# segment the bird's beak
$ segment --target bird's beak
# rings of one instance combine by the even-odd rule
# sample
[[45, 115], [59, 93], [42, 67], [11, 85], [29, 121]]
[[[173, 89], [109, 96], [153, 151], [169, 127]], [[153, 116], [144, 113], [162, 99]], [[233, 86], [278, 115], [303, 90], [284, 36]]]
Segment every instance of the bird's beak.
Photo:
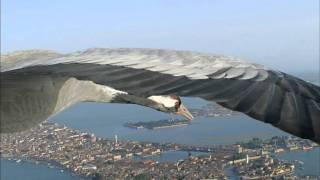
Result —
[[188, 120], [192, 120], [194, 117], [193, 116], [186, 107], [182, 104], [181, 103], [180, 107], [179, 107], [177, 112], [176, 113], [176, 114], [181, 115], [188, 119]]

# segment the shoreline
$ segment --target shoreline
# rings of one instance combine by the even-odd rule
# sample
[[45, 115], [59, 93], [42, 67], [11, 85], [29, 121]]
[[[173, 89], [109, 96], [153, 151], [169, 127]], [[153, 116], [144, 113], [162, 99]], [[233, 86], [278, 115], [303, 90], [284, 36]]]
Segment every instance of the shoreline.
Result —
[[157, 126], [153, 127], [149, 128], [151, 127], [142, 126], [138, 126], [126, 125], [125, 123], [124, 127], [132, 129], [137, 129], [135, 130], [142, 129], [155, 130], [155, 129], [170, 128], [184, 126], [189, 125], [189, 123], [184, 123], [180, 124], [176, 124], [170, 125]]
[[[173, 127], [177, 127], [189, 125], [190, 124], [176, 124], [178, 125], [174, 125], [162, 126], [151, 128], [151, 130], [156, 129], [169, 128]], [[147, 129], [148, 129], [148, 128], [147, 127]]]
[[[280, 137], [276, 136], [268, 140], [263, 140], [256, 138], [246, 142], [239, 142], [238, 144], [205, 146], [196, 146], [171, 143], [166, 144], [162, 143], [158, 143], [134, 141], [120, 141], [100, 138], [92, 134], [59, 126], [59, 124], [45, 123], [37, 129], [25, 133], [14, 136], [7, 136], [3, 137], [4, 144], [1, 145], [2, 152], [0, 157], [4, 159], [13, 159], [18, 163], [22, 160], [36, 164], [40, 163], [56, 169], [58, 173], [61, 169], [80, 179], [89, 179], [95, 177], [135, 177], [143, 169], [152, 167], [160, 169], [159, 171], [145, 170], [155, 176], [161, 175], [165, 177], [169, 171], [172, 177], [180, 170], [175, 168], [175, 162], [171, 162], [157, 163], [153, 160], [148, 160], [154, 155], [142, 157], [147, 160], [143, 162], [137, 162], [130, 158], [133, 154], [146, 155], [161, 151], [161, 154], [168, 150], [189, 152], [193, 150], [197, 151], [215, 153], [216, 162], [212, 163], [211, 156], [201, 156], [193, 158], [187, 158], [185, 155], [180, 157], [186, 161], [183, 166], [190, 171], [194, 168], [195, 163], [199, 168], [204, 160], [208, 164], [203, 168], [202, 173], [206, 173], [210, 172], [223, 177], [222, 168], [226, 161], [218, 161], [222, 159], [232, 162], [232, 156], [241, 162], [244, 156], [256, 157], [259, 152], [266, 154], [265, 159], [270, 160], [272, 168], [281, 168], [288, 165], [281, 161], [273, 162], [273, 158], [268, 155], [273, 152], [278, 152], [283, 151], [294, 145], [298, 147], [309, 147], [317, 145], [297, 138], [284, 136]], [[286, 142], [290, 142], [292, 146], [274, 146], [273, 141]], [[250, 164], [246, 166], [254, 172], [256, 168]], [[257, 158], [261, 161], [262, 154]], [[71, 152], [66, 157], [65, 152]], [[120, 168], [125, 164], [127, 168]]]
[[[40, 159], [24, 156], [16, 156], [5, 154], [1, 154], [0, 159], [1, 160], [15, 161], [17, 164], [23, 162], [31, 163], [35, 165], [44, 165], [48, 167], [46, 168], [52, 168], [56, 169], [60, 171], [62, 170], [64, 171], [60, 173], [70, 173], [71, 176], [81, 178], [79, 179], [87, 180], [92, 178], [83, 174], [79, 174], [75, 172], [71, 169], [64, 166], [58, 162], [51, 160]], [[144, 156], [140, 156], [141, 160], [146, 159], [153, 156], [161, 156], [162, 153], [171, 152], [181, 151], [182, 152], [188, 152], [190, 151], [178, 150], [168, 150], [170, 151], [166, 151], [159, 153], [161, 154], [152, 154]], [[275, 156], [280, 159], [285, 161], [289, 161], [290, 162], [292, 160], [288, 160], [278, 157], [281, 154], [291, 152], [309, 152], [301, 149], [298, 150], [291, 151], [289, 150], [279, 153], [274, 153], [271, 155]], [[320, 149], [320, 147], [315, 147], [310, 151], [312, 151], [318, 148]], [[296, 174], [297, 173], [296, 170], [298, 169], [295, 169], [292, 173]], [[16, 161], [21, 160], [20, 162], [16, 162]], [[131, 159], [134, 161], [136, 160]]]
[[[62, 173], [70, 173], [71, 176], [76, 177], [82, 180], [87, 180], [91, 179], [90, 177], [80, 174], [77, 173], [57, 162], [53, 160], [38, 159], [30, 157], [25, 157], [15, 156], [4, 154], [1, 154], [0, 159], [1, 160], [13, 161], [17, 164], [22, 163], [30, 163], [36, 165], [44, 165], [51, 169], [56, 169], [60, 171]], [[16, 162], [19, 160], [21, 160], [20, 162]], [[5, 158], [4, 156], [5, 155]]]

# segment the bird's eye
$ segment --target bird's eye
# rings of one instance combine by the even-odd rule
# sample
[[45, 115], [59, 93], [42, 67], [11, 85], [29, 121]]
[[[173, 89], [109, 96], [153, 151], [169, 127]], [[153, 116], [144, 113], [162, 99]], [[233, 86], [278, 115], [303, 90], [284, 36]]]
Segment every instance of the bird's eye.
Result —
[[175, 101], [175, 109], [178, 110], [179, 106], [180, 108], [181, 102], [177, 101], [176, 103]]

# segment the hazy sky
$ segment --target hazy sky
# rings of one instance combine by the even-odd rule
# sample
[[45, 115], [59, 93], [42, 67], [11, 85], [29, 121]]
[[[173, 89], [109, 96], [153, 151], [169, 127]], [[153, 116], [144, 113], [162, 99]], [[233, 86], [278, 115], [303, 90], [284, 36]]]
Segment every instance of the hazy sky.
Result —
[[237, 56], [253, 62], [264, 64], [277, 69], [287, 71], [301, 71], [308, 70], [319, 71], [319, 0], [202, 0], [131, 0], [13, 0], [2, 0], [1, 13], [1, 53], [25, 49], [51, 49], [63, 52], [68, 52], [95, 47], [136, 47], [190, 50]]

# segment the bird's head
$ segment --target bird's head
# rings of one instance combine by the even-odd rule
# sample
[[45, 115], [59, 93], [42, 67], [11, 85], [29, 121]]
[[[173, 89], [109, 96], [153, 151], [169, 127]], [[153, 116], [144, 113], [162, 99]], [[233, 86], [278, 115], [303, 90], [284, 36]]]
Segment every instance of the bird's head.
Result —
[[161, 111], [173, 113], [183, 116], [188, 119], [191, 120], [194, 118], [187, 108], [183, 105], [181, 100], [179, 96], [173, 95], [159, 95], [155, 96], [151, 96], [147, 98], [161, 105], [166, 109]]

